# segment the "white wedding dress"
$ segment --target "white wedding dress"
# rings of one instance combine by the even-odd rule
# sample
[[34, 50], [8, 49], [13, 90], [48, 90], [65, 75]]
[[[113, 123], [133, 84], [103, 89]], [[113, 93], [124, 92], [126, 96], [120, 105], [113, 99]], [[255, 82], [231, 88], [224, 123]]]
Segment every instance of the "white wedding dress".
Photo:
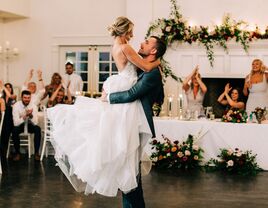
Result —
[[[139, 163], [144, 146], [152, 136], [140, 101], [123, 104], [110, 104], [97, 99], [82, 97], [77, 97], [76, 101], [74, 105], [56, 105], [55, 107], [47, 109], [48, 117], [52, 123], [53, 129], [53, 139], [52, 143], [55, 150], [55, 157], [59, 166], [77, 191], [83, 191], [87, 194], [96, 192], [106, 196], [116, 196], [118, 189], [124, 192], [127, 192], [137, 187], [136, 177], [139, 172]], [[137, 81], [137, 73], [134, 65], [128, 62], [124, 69], [117, 75], [113, 75], [106, 80], [103, 87], [107, 93], [122, 91], [130, 89]]]

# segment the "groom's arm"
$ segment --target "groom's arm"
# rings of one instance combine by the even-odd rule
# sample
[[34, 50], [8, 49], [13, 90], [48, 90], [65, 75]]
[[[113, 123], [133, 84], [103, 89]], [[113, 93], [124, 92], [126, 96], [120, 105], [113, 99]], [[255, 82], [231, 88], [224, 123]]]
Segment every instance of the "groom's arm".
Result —
[[138, 99], [139, 99], [147, 94], [152, 90], [158, 85], [160, 84], [161, 80], [161, 75], [157, 68], [148, 73], [145, 73], [140, 81], [139, 81], [130, 89], [126, 91], [118, 92], [109, 94], [109, 102], [112, 104], [121, 103], [125, 103], [132, 102]]

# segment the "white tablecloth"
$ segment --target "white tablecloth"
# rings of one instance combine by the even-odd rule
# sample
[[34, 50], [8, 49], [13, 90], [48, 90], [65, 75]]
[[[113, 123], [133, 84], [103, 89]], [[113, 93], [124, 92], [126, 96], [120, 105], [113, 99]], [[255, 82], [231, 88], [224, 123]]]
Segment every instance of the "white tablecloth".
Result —
[[157, 138], [161, 138], [162, 133], [166, 137], [173, 141], [176, 140], [182, 141], [186, 139], [189, 134], [196, 135], [200, 134], [201, 138], [197, 142], [204, 150], [204, 161], [207, 161], [211, 158], [216, 158], [219, 153], [219, 148], [231, 148], [233, 149], [238, 148], [244, 151], [247, 150], [252, 150], [253, 154], [257, 154], [257, 161], [261, 168], [268, 170], [268, 124], [260, 124], [252, 123], [242, 124], [228, 123], [213, 121], [204, 120], [192, 121], [184, 121], [172, 119], [168, 119], [154, 118], [155, 129]]

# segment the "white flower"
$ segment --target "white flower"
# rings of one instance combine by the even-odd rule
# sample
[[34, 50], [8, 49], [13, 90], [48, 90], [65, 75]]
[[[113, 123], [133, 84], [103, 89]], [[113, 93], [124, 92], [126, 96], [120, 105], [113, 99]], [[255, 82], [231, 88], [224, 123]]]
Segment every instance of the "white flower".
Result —
[[228, 149], [228, 152], [227, 153], [229, 156], [233, 154], [233, 150], [232, 149]]
[[171, 28], [171, 26], [167, 26], [165, 29], [166, 32], [170, 32]]
[[237, 152], [236, 155], [237, 157], [241, 157], [242, 155], [242, 153], [241, 152]]
[[199, 159], [198, 155], [195, 155], [194, 158], [194, 160], [198, 160]]
[[192, 153], [188, 150], [185, 150], [185, 154], [186, 156], [190, 156], [191, 154]]
[[167, 153], [167, 157], [170, 157], [172, 155], [169, 153]]
[[184, 155], [180, 150], [177, 154], [178, 157], [180, 158], [184, 156]]
[[229, 160], [228, 162], [227, 160], [227, 167], [232, 167], [234, 164], [233, 160]]
[[196, 152], [199, 148], [199, 146], [197, 145], [193, 145], [193, 150], [196, 150]]

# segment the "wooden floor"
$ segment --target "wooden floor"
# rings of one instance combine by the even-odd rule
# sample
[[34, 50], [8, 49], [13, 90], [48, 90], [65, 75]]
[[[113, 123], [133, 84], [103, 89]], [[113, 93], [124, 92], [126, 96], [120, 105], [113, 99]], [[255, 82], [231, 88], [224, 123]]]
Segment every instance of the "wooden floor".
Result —
[[[147, 208], [218, 208], [260, 208], [268, 208], [268, 172], [261, 172], [258, 176], [254, 177], [225, 176], [218, 173], [207, 173], [201, 172], [197, 173], [181, 172], [172, 172], [152, 170], [149, 175], [143, 177], [143, 185], [146, 204]], [[113, 198], [104, 197], [96, 194], [87, 196], [75, 192], [58, 167], [55, 167], [55, 160], [51, 157], [41, 163], [25, 158], [18, 162], [9, 162], [3, 164], [4, 172], [1, 178], [0, 185], [0, 208], [17, 208], [21, 207], [28, 208], [34, 207], [43, 208], [81, 208], [85, 207], [90, 208], [117, 208], [121, 207], [121, 194], [119, 193], [117, 197]]]

